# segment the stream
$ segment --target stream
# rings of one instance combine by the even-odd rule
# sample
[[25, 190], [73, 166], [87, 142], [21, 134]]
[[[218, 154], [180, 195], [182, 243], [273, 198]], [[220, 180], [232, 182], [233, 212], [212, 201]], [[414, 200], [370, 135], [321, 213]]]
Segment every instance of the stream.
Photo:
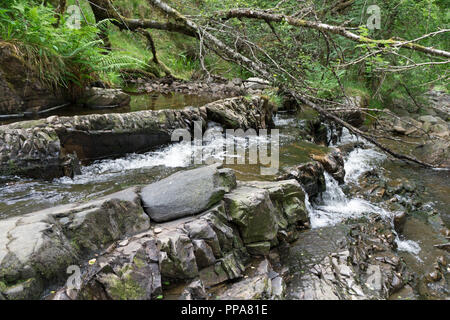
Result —
[[[417, 273], [422, 275], [439, 253], [433, 248], [434, 238], [438, 239], [439, 215], [448, 227], [450, 202], [450, 171], [439, 171], [424, 169], [415, 169], [397, 161], [392, 160], [369, 144], [363, 141], [365, 147], [353, 150], [345, 158], [345, 185], [340, 185], [330, 174], [325, 174], [326, 190], [319, 199], [313, 202], [306, 200], [312, 228], [317, 229], [341, 224], [350, 219], [356, 219], [375, 212], [392, 222], [394, 213], [380, 204], [374, 203], [348, 190], [358, 190], [360, 178], [366, 173], [376, 168], [381, 169], [384, 176], [393, 179], [405, 177], [422, 187], [422, 200], [435, 215], [430, 219], [423, 219], [419, 216], [408, 218], [404, 232], [396, 238], [399, 252]], [[175, 143], [144, 154], [130, 154], [122, 158], [97, 161], [82, 168], [82, 174], [71, 178], [66, 177], [47, 182], [10, 176], [0, 176], [0, 218], [19, 215], [62, 204], [88, 200], [120, 190], [132, 185], [147, 184], [161, 179], [179, 170], [192, 168], [192, 149], [181, 143]], [[289, 113], [278, 113], [275, 117], [275, 123], [280, 132], [280, 169], [310, 161], [311, 154], [324, 153], [328, 149], [301, 139], [301, 131], [305, 124], [303, 116]], [[235, 164], [226, 166], [235, 169], [238, 180], [272, 180], [276, 176], [260, 176], [258, 165]], [[342, 136], [335, 146], [347, 144], [358, 140], [344, 129]], [[203, 152], [212, 152], [223, 137], [211, 141], [207, 141], [200, 147]], [[225, 151], [214, 156], [218, 161], [222, 161], [226, 155]], [[260, 143], [261, 139], [244, 143]], [[177, 105], [186, 106], [185, 99]], [[209, 123], [210, 128], [216, 127], [214, 123]], [[199, 105], [206, 101], [198, 101]]]

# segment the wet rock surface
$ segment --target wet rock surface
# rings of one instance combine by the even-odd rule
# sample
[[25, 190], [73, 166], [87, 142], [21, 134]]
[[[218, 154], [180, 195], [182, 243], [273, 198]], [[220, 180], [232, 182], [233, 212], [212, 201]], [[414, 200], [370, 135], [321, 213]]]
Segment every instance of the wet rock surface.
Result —
[[90, 87], [92, 88], [87, 88], [83, 94], [83, 97], [78, 100], [76, 104], [82, 104], [86, 107], [91, 108], [114, 107], [118, 107], [127, 105], [131, 102], [131, 97], [120, 89], [110, 89], [95, 87]]
[[156, 299], [162, 292], [161, 276], [158, 263], [159, 259], [159, 250], [155, 241], [149, 234], [142, 234], [120, 243], [118, 247], [111, 253], [101, 257], [96, 260], [94, 267], [90, 268], [84, 279], [83, 284], [79, 291], [77, 299], [99, 300], [111, 299], [114, 300], [143, 300]]
[[438, 184], [445, 181], [447, 173], [439, 171], [432, 171], [421, 168], [416, 168], [417, 173], [406, 175], [402, 173], [407, 167], [396, 162], [388, 161], [383, 168], [377, 167], [361, 175], [357, 185], [351, 192], [355, 192], [371, 202], [390, 211], [392, 220], [391, 228], [397, 232], [397, 255], [401, 257], [412, 276], [405, 287], [390, 297], [390, 299], [447, 299], [449, 290], [448, 262], [449, 254], [445, 249], [445, 245], [448, 245], [448, 221], [446, 199], [441, 200], [444, 206], [434, 204], [431, 200], [438, 204], [439, 194], [429, 194], [430, 182], [433, 186], [434, 191], [445, 192], [447, 186], [441, 191]]
[[[226, 176], [221, 195], [210, 210], [208, 205], [199, 215], [156, 224], [145, 214], [142, 206], [139, 189], [131, 188], [91, 202], [56, 207], [14, 218], [1, 220], [0, 257], [0, 292], [6, 299], [39, 298], [50, 287], [60, 284], [66, 276], [66, 267], [85, 263], [81, 286], [77, 288], [64, 287], [55, 294], [54, 299], [152, 299], [161, 295], [161, 281], [193, 281], [197, 278], [206, 289], [228, 280], [242, 278], [251, 256], [263, 256], [281, 242], [294, 241], [298, 235], [298, 231], [308, 226], [304, 203], [304, 192], [296, 180], [272, 182], [248, 182], [235, 184], [234, 171], [213, 166], [199, 168], [206, 171], [205, 175], [196, 174], [199, 169], [191, 170], [206, 184], [216, 174]], [[175, 205], [178, 199], [167, 198], [167, 207]], [[255, 279], [254, 287], [260, 288], [260, 280]], [[187, 297], [198, 294], [191, 290]], [[235, 293], [244, 298], [248, 293]], [[261, 292], [261, 297], [270, 297]]]
[[220, 293], [216, 298], [223, 300], [246, 300], [277, 299], [283, 298], [285, 293], [285, 285], [283, 279], [278, 273], [274, 272], [268, 260], [264, 259], [251, 270], [245, 279], [239, 281], [233, 284], [227, 289]]
[[[36, 297], [64, 282], [65, 266], [72, 263], [84, 264], [81, 288], [76, 290], [64, 287], [50, 298], [57, 299], [159, 299], [166, 297], [185, 299], [322, 299], [370, 299], [419, 298], [440, 299], [448, 297], [448, 240], [449, 233], [433, 208], [422, 197], [427, 191], [423, 185], [410, 176], [395, 179], [386, 168], [372, 167], [341, 188], [348, 195], [355, 195], [369, 201], [371, 205], [359, 218], [345, 217], [338, 225], [308, 230], [310, 222], [305, 206], [306, 198], [312, 199], [308, 211], [316, 196], [322, 201], [325, 188], [333, 178], [342, 182], [345, 174], [343, 156], [348, 157], [352, 149], [362, 147], [355, 142], [340, 154], [339, 150], [313, 157], [313, 162], [291, 168], [279, 181], [239, 181], [234, 185], [233, 171], [214, 167], [200, 168], [203, 173], [191, 177], [189, 171], [162, 182], [168, 193], [191, 192], [187, 182], [199, 177], [191, 189], [201, 189], [201, 179], [210, 187], [199, 197], [167, 197], [162, 205], [166, 206], [165, 212], [175, 212], [183, 206], [197, 208], [191, 212], [180, 211], [166, 221], [152, 219], [149, 230], [149, 219], [143, 214], [144, 204], [140, 202], [140, 189], [134, 189], [120, 201], [94, 208], [91, 212], [80, 204], [78, 224], [57, 215], [56, 234], [63, 234], [69, 241], [60, 241], [64, 248], [51, 251], [64, 260], [53, 274], [61, 276], [61, 281], [56, 284], [43, 278], [37, 282], [30, 278], [27, 267], [20, 275], [8, 274], [4, 279], [0, 278], [0, 299], [18, 299], [29, 296]], [[147, 222], [143, 230], [136, 230], [122, 236], [109, 231], [109, 226], [103, 229], [87, 228], [83, 224], [107, 224], [101, 219], [94, 218], [112, 210], [127, 210], [135, 204]], [[409, 245], [399, 240], [413, 238], [419, 233], [423, 235], [417, 255], [402, 250], [399, 245]], [[0, 229], [11, 230], [22, 223], [2, 224], [0, 220]], [[73, 250], [74, 245], [70, 240], [80, 234], [81, 247]], [[225, 184], [214, 178], [220, 169], [227, 179]], [[235, 116], [231, 112], [223, 117], [225, 124]], [[13, 237], [10, 235], [0, 242], [8, 246]], [[163, 188], [151, 186], [143, 187], [156, 192]], [[443, 236], [436, 236], [430, 228], [439, 229]], [[418, 222], [418, 215], [426, 216], [425, 223]], [[380, 208], [385, 208], [396, 215], [386, 215]], [[67, 247], [68, 258], [61, 252]], [[17, 239], [27, 239], [20, 232]], [[341, 187], [336, 182], [333, 187]]]
[[276, 222], [275, 212], [275, 208], [270, 200], [269, 193], [265, 190], [243, 186], [226, 195], [224, 199], [226, 208], [234, 224], [238, 225], [243, 240], [246, 244], [258, 242], [270, 241], [274, 239], [278, 231], [278, 226]]
[[280, 177], [280, 179], [295, 179], [301, 184], [308, 195], [313, 198], [317, 196], [326, 189], [324, 174], [324, 168], [321, 163], [316, 161], [312, 161], [302, 165], [292, 168], [287, 169], [285, 174]]
[[335, 179], [340, 183], [344, 183], [345, 172], [343, 156], [340, 150], [334, 147], [329, 153], [323, 156], [313, 156], [313, 159], [321, 163], [326, 171]]
[[287, 299], [341, 300], [374, 299], [387, 299], [392, 294], [403, 287], [409, 276], [404, 264], [395, 251], [395, 237], [390, 228], [390, 224], [380, 218], [374, 217], [370, 221], [353, 224], [328, 227], [305, 231], [287, 252], [281, 254], [282, 261], [289, 267], [290, 278], [287, 282]]

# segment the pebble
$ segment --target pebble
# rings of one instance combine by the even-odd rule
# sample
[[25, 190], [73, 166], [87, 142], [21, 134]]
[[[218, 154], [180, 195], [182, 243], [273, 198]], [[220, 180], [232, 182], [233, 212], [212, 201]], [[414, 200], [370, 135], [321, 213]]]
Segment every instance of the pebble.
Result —
[[430, 280], [435, 282], [436, 281], [440, 280], [441, 278], [441, 274], [438, 272], [434, 271], [430, 273], [429, 272], [428, 276]]
[[153, 230], [155, 234], [158, 234], [162, 232], [162, 229], [158, 227], [159, 228], [156, 228]]

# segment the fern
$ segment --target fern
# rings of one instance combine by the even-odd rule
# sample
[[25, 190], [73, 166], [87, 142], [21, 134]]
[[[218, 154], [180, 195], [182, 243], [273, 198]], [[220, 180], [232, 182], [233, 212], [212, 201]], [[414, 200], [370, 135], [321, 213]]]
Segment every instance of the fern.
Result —
[[103, 20], [91, 25], [84, 25], [79, 29], [72, 29], [65, 26], [66, 16], [62, 16], [59, 25], [55, 27], [56, 18], [53, 9], [32, 1], [18, 0], [12, 0], [5, 4], [1, 4], [0, 13], [0, 38], [14, 47], [32, 68], [37, 71], [40, 78], [50, 86], [59, 87], [68, 87], [74, 84], [83, 88], [90, 81], [101, 78], [107, 78], [109, 73], [118, 73], [122, 68], [145, 67], [145, 63], [138, 59], [130, 56], [123, 52], [110, 52], [102, 48], [103, 41], [99, 39], [99, 33], [110, 24], [110, 20]]

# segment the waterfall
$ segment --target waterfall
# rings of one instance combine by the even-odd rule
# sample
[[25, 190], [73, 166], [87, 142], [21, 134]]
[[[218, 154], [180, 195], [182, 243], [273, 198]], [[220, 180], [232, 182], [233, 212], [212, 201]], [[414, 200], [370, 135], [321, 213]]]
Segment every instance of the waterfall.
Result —
[[[393, 218], [396, 212], [391, 212], [380, 206], [372, 203], [364, 199], [356, 197], [349, 198], [344, 192], [336, 180], [329, 174], [325, 172], [326, 191], [322, 193], [320, 197], [313, 202], [306, 196], [305, 202], [309, 215], [312, 228], [318, 228], [328, 226], [335, 225], [349, 219], [353, 219], [360, 218], [372, 213], [376, 213], [382, 217], [389, 220], [393, 229]], [[358, 184], [359, 177], [364, 173], [373, 169], [386, 159], [386, 156], [373, 148], [374, 146], [364, 141], [366, 149], [357, 148], [350, 153], [344, 163], [344, 167], [346, 172], [345, 183], [352, 184]], [[417, 242], [402, 239], [394, 230], [398, 250], [410, 252], [412, 254], [416, 255], [421, 251], [420, 246]], [[345, 143], [355, 142], [356, 138], [349, 133], [345, 127], [339, 143], [333, 146], [337, 147]]]

